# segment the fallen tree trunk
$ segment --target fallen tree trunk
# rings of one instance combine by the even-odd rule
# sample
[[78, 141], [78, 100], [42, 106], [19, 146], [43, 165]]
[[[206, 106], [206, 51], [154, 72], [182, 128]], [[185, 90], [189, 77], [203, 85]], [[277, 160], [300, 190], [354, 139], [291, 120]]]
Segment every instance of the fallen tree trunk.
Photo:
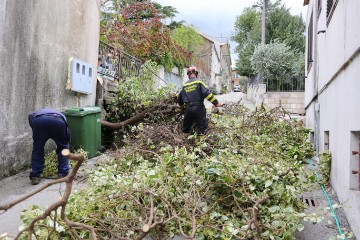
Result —
[[150, 107], [128, 119], [121, 122], [119, 122], [113, 123], [108, 121], [102, 120], [101, 123], [102, 127], [112, 130], [116, 130], [120, 129], [124, 127], [133, 125], [139, 122], [152, 115], [156, 115], [173, 113], [177, 113], [181, 111], [181, 109], [179, 105], [175, 104], [161, 104]]

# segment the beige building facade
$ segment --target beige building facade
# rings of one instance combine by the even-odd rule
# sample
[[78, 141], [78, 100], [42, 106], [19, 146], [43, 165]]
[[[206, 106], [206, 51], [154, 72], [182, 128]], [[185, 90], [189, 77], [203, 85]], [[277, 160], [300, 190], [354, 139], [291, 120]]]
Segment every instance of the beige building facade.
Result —
[[0, 139], [2, 147], [0, 151], [0, 178], [14, 174], [30, 166], [32, 146], [32, 131], [28, 124], [27, 116], [30, 112], [46, 107], [62, 111], [69, 107], [95, 105], [96, 73], [91, 76], [90, 90], [93, 94], [82, 94], [66, 89], [69, 84], [69, 59], [74, 58], [78, 59], [97, 67], [99, 36], [99, 0], [79, 0], [75, 1], [61, 0], [29, 0], [23, 1], [1, 0], [0, 9], [0, 50], [1, 54], [0, 71], [0, 133], [2, 137]]
[[198, 51], [198, 55], [196, 56], [198, 60], [195, 64], [200, 72], [199, 76], [208, 86], [212, 90], [217, 92], [221, 92], [223, 88], [228, 89], [228, 83], [231, 77], [231, 66], [230, 47], [229, 43], [223, 42], [215, 38], [205, 34], [201, 33], [203, 40], [203, 44], [199, 47]]

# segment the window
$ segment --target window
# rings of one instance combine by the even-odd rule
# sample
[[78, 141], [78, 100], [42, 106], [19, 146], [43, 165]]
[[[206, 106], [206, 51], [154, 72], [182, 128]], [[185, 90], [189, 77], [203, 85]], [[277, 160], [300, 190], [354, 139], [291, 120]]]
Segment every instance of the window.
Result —
[[327, 0], [327, 8], [326, 15], [327, 21], [327, 25], [329, 24], [332, 17], [333, 13], [334, 12], [338, 2], [338, 0]]
[[324, 131], [324, 150], [329, 150], [329, 131]]
[[352, 190], [360, 190], [360, 132], [358, 131], [351, 131], [350, 138], [350, 148], [351, 152], [350, 159], [350, 182], [349, 182], [351, 191]]
[[312, 65], [313, 59], [313, 25], [313, 14], [312, 12], [310, 19], [308, 27], [308, 31], [307, 35], [308, 39], [307, 54], [307, 70], [309, 71]]
[[309, 135], [309, 142], [313, 144], [314, 146], [314, 141], [315, 135], [313, 131], [311, 131]]
[[233, 71], [232, 76], [233, 79], [241, 77], [238, 75], [240, 74], [238, 74], [234, 72]]

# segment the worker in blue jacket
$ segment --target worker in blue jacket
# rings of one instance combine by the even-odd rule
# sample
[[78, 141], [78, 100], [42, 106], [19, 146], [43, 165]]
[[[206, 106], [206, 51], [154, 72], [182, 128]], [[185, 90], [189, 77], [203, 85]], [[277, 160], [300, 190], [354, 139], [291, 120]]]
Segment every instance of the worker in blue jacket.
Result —
[[41, 110], [31, 113], [28, 116], [29, 123], [32, 129], [33, 137], [33, 146], [31, 160], [32, 172], [31, 170], [30, 177], [31, 183], [34, 185], [39, 184], [41, 175], [43, 171], [45, 162], [44, 157], [44, 148], [45, 144], [49, 139], [53, 139], [57, 146], [56, 153], [58, 157], [58, 177], [65, 177], [69, 173], [70, 169], [69, 162], [60, 152], [64, 149], [69, 149], [70, 133], [67, 125], [67, 121], [65, 116], [60, 112], [56, 110], [52, 109], [41, 109]]
[[196, 123], [198, 136], [204, 135], [206, 128], [207, 128], [206, 111], [204, 103], [204, 99], [209, 101], [216, 107], [221, 107], [221, 105], [215, 97], [204, 83], [204, 82], [197, 78], [198, 76], [198, 71], [195, 66], [188, 67], [187, 73], [189, 80], [184, 84], [182, 89], [178, 97], [178, 103], [185, 106], [185, 113], [182, 130], [185, 133], [189, 133], [194, 123]]

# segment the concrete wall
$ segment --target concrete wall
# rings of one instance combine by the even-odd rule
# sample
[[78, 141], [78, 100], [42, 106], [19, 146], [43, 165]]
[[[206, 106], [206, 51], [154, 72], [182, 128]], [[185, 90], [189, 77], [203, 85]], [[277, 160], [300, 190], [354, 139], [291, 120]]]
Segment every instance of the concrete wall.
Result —
[[160, 64], [158, 72], [156, 77], [155, 74], [153, 78], [154, 82], [154, 87], [156, 88], [160, 88], [165, 86], [168, 84], [172, 84], [176, 86], [176, 89], [181, 89], [184, 82], [185, 82], [189, 79], [188, 78], [186, 74], [187, 68], [181, 69], [181, 73], [177, 67], [174, 67], [171, 72], [165, 72], [164, 66], [163, 68]]
[[93, 85], [94, 93], [90, 95], [77, 96], [72, 92], [65, 89], [68, 78], [68, 61], [70, 57], [74, 57], [97, 66], [97, 60], [99, 37], [99, 3], [95, 0], [22, 0], [18, 1], [8, 0], [1, 0], [0, 7], [0, 112], [0, 142], [1, 146], [0, 155], [0, 178], [13, 174], [29, 166], [30, 162], [32, 146], [32, 133], [27, 120], [28, 113], [44, 107], [48, 107], [64, 111], [67, 107], [91, 105], [95, 105], [95, 89], [96, 83], [94, 75]]
[[[360, 239], [360, 199], [359, 174], [352, 174], [352, 170], [358, 170], [360, 166], [359, 155], [352, 155], [351, 151], [359, 151], [360, 135], [360, 108], [358, 107], [360, 100], [360, 27], [358, 23], [360, 19], [359, 11], [360, 7], [360, 0], [339, 0], [331, 20], [327, 26], [326, 21], [326, 1], [322, 1], [321, 12], [317, 18], [317, 1], [311, 0], [309, 4], [307, 19], [307, 25], [309, 25], [310, 15], [314, 13], [313, 53], [314, 59], [312, 67], [307, 72], [305, 106], [306, 104], [307, 127], [312, 129], [314, 141], [318, 153], [329, 148], [332, 156], [331, 183], [340, 201], [345, 203], [344, 208], [347, 218], [356, 237]], [[323, 30], [327, 32], [317, 34]]]

